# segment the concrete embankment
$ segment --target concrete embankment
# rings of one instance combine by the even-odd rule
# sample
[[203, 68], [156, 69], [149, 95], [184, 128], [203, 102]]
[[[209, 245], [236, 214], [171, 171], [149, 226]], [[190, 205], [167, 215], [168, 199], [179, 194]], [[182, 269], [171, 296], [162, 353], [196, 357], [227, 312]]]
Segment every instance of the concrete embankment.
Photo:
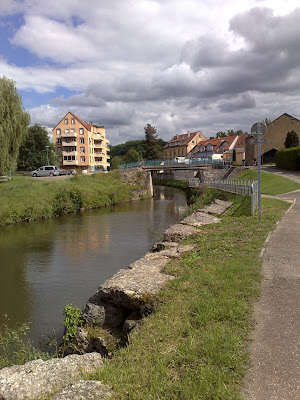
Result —
[[166, 230], [163, 241], [154, 245], [151, 253], [147, 253], [144, 257], [131, 264], [128, 269], [122, 269], [110, 279], [100, 286], [98, 290], [88, 301], [85, 307], [82, 318], [82, 324], [77, 330], [77, 335], [66, 343], [65, 354], [73, 354], [61, 359], [54, 359], [44, 362], [40, 360], [34, 361], [21, 366], [5, 368], [0, 371], [0, 399], [35, 399], [47, 394], [48, 398], [59, 399], [77, 398], [105, 399], [110, 397], [112, 389], [97, 382], [80, 382], [81, 372], [92, 372], [103, 365], [103, 356], [109, 356], [120, 346], [126, 344], [126, 337], [142, 323], [144, 317], [154, 311], [158, 293], [164, 285], [175, 277], [164, 273], [164, 268], [172, 259], [181, 257], [184, 252], [192, 251], [194, 246], [181, 244], [181, 240], [200, 233], [197, 227], [207, 224], [215, 223], [221, 220], [215, 215], [224, 213], [231, 203], [216, 200], [213, 204], [201, 210], [196, 211], [176, 225], [172, 226]]

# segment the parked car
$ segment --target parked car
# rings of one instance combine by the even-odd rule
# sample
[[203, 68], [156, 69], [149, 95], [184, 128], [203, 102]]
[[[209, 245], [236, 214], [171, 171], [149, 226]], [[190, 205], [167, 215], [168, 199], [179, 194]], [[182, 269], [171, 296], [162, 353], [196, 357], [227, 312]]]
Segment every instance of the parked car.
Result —
[[65, 170], [67, 175], [74, 175], [78, 172], [74, 169], [69, 169]]
[[58, 168], [55, 166], [42, 166], [37, 169], [31, 172], [31, 175], [34, 177], [55, 176], [58, 176], [59, 174]]

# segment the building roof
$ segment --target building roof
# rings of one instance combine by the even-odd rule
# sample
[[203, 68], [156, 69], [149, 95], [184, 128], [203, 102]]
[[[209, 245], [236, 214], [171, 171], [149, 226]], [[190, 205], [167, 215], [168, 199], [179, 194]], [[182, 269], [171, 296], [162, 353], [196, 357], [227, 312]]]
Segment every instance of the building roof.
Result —
[[202, 132], [198, 131], [196, 132], [190, 132], [183, 134], [177, 134], [163, 147], [166, 148], [170, 146], [181, 146], [188, 145], [188, 143], [198, 134]]
[[269, 124], [271, 124], [279, 119], [284, 116], [286, 116], [293, 120], [298, 120], [300, 123], [300, 120], [294, 116], [287, 113], [286, 113], [282, 114], [282, 115], [278, 117]]
[[240, 135], [234, 135], [223, 137], [218, 138], [214, 138], [204, 141], [199, 142], [198, 147], [199, 145], [199, 149], [195, 152], [197, 153], [200, 152], [200, 146], [204, 146], [206, 151], [207, 151], [207, 147], [209, 144], [213, 146], [213, 151], [217, 151], [226, 141], [226, 145], [224, 147], [224, 152], [230, 150], [234, 148], [240, 148], [244, 147], [244, 143], [245, 139], [250, 135], [247, 134], [244, 134]]
[[65, 119], [66, 115], [70, 114], [80, 123], [88, 130], [91, 131], [91, 128], [95, 125], [92, 123], [83, 122], [78, 116], [73, 113], [69, 111], [59, 122], [52, 130], [53, 131], [59, 123]]

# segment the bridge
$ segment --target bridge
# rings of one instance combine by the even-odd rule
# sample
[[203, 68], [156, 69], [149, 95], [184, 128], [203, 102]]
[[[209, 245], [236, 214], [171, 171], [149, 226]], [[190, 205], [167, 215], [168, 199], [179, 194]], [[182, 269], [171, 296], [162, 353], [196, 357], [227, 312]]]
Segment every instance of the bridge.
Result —
[[172, 179], [177, 180], [188, 179], [198, 177], [203, 177], [204, 171], [206, 171], [218, 168], [219, 169], [223, 169], [226, 164], [224, 161], [216, 160], [212, 160], [212, 158], [200, 158], [198, 159], [186, 159], [185, 162], [180, 162], [173, 160], [162, 159], [154, 160], [146, 160], [141, 162], [137, 162], [119, 165], [119, 170], [139, 167], [150, 172], [153, 178], [164, 179]]

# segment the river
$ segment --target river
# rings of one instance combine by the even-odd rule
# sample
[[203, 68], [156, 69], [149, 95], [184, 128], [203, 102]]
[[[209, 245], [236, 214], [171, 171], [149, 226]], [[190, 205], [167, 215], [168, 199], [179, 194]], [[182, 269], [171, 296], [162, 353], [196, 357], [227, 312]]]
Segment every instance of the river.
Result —
[[30, 325], [30, 335], [35, 345], [42, 345], [54, 337], [54, 330], [58, 339], [63, 336], [63, 310], [66, 304], [83, 308], [88, 298], [95, 293], [100, 284], [109, 278], [121, 268], [127, 268], [131, 263], [144, 255], [156, 241], [161, 240], [162, 234], [168, 227], [181, 219], [187, 207], [185, 193], [173, 188], [155, 187], [155, 198], [127, 203], [120, 205], [63, 216], [47, 220], [2, 227], [0, 233], [0, 325], [5, 324], [12, 325], [25, 323]]

